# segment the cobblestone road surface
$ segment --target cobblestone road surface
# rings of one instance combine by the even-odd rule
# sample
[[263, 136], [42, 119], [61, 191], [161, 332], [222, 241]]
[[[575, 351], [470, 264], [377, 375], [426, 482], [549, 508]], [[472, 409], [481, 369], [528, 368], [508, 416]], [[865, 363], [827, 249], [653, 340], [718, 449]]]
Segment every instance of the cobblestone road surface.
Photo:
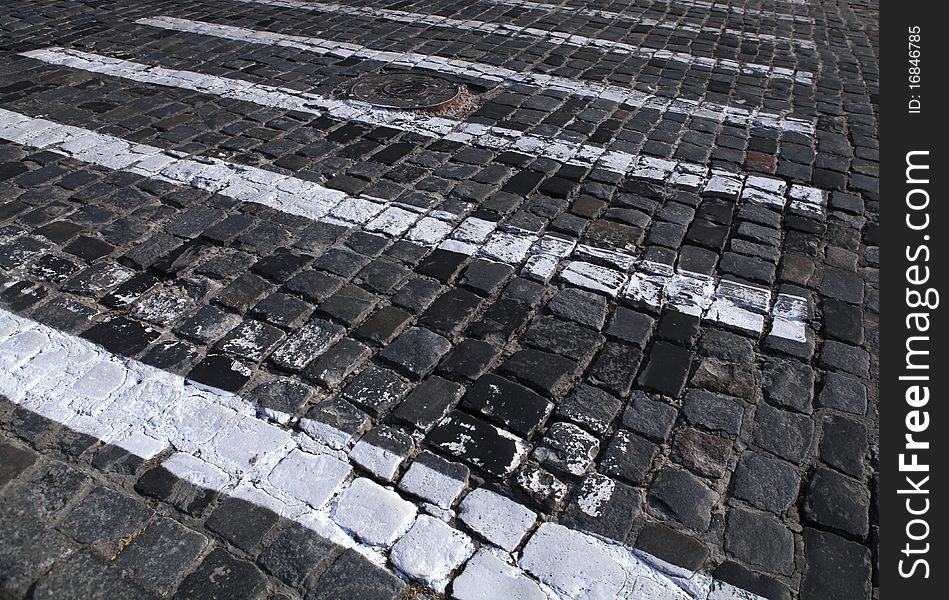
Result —
[[[374, 599], [378, 598], [728, 600], [861, 600], [877, 597], [878, 48], [876, 3], [854, 0], [633, 0], [315, 1], [301, 0], [4, 1], [0, 18], [0, 598]], [[414, 111], [373, 106], [351, 98], [352, 85], [369, 75], [408, 73], [445, 78], [462, 89], [458, 101], [436, 110]]]

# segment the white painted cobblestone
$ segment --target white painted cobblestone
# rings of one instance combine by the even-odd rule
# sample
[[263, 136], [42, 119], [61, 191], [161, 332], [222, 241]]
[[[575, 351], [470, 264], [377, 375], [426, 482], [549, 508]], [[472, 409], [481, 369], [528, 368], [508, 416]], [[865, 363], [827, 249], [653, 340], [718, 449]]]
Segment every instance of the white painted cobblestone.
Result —
[[825, 210], [828, 194], [827, 192], [813, 187], [795, 184], [790, 187], [788, 194], [791, 208], [807, 212], [812, 212], [822, 214]]
[[231, 480], [227, 473], [223, 470], [190, 454], [178, 452], [161, 463], [163, 467], [173, 474], [200, 487], [214, 491], [221, 491]]
[[468, 536], [438, 519], [427, 515], [421, 515], [416, 520], [412, 527], [392, 548], [389, 561], [409, 577], [424, 583], [439, 593], [443, 593], [449, 582], [451, 574], [475, 552], [475, 546]]
[[803, 298], [791, 294], [779, 293], [776, 299], [771, 313], [772, 323], [769, 335], [800, 342], [806, 342], [806, 322], [808, 318], [808, 302]]
[[596, 292], [601, 292], [613, 297], [617, 296], [628, 279], [624, 272], [581, 261], [574, 261], [567, 264], [561, 273], [560, 278], [576, 286]]
[[424, 499], [443, 509], [449, 509], [462, 493], [467, 485], [467, 480], [463, 481], [449, 476], [419, 461], [414, 461], [399, 482], [399, 489]]
[[372, 445], [363, 438], [353, 448], [349, 453], [349, 458], [362, 468], [378, 478], [389, 482], [393, 481], [403, 460], [402, 456], [385, 448]]
[[267, 483], [293, 499], [305, 503], [314, 508], [321, 508], [331, 499], [338, 489], [351, 475], [352, 470], [349, 465], [331, 456], [311, 454], [300, 450], [293, 450], [268, 474]]
[[751, 331], [762, 332], [765, 324], [765, 319], [770, 303], [770, 291], [765, 289], [733, 281], [721, 280], [716, 291], [716, 297], [707, 313], [706, 318], [731, 326]]
[[[316, 203], [293, 211], [284, 206], [275, 207], [307, 218], [320, 219], [325, 213], [330, 212], [326, 219], [331, 222], [344, 215], [348, 224], [361, 224], [385, 209], [386, 204], [362, 198], [351, 198], [338, 192], [317, 186], [311, 187]], [[492, 233], [483, 247], [459, 242], [450, 243], [447, 249], [470, 254], [479, 254], [487, 258], [516, 265], [524, 261], [542, 238], [529, 233], [512, 230]], [[572, 261], [561, 274], [561, 279], [578, 286], [616, 296], [624, 285], [626, 276], [623, 272], [580, 261]], [[216, 161], [226, 167], [227, 181], [234, 182], [273, 178], [292, 179], [260, 169]], [[648, 303], [662, 303], [658, 288], [647, 276], [642, 282], [635, 273], [624, 294], [630, 297], [640, 296]], [[759, 331], [763, 324], [757, 319], [732, 315], [743, 311], [732, 309], [732, 303], [720, 303], [712, 313], [736, 326], [749, 328]], [[0, 109], [0, 138], [15, 138], [20, 128], [35, 121], [24, 121], [21, 115]], [[549, 278], [557, 269], [550, 260], [535, 259], [532, 268], [540, 279]], [[79, 132], [89, 133], [74, 127], [58, 125], [57, 128], [45, 127], [46, 131], [57, 130], [60, 142]], [[622, 253], [612, 253], [612, 258], [600, 257], [616, 264], [625, 264]], [[253, 197], [244, 201], [268, 203], [267, 198]], [[797, 192], [801, 197], [816, 198], [814, 193]], [[148, 147], [147, 153], [161, 153], [161, 149]], [[233, 185], [228, 184], [221, 189], [223, 194]], [[105, 142], [113, 138], [102, 135], [101, 139]], [[175, 182], [190, 185], [193, 180]], [[182, 159], [174, 159], [178, 163], [189, 162]], [[781, 335], [783, 329], [778, 329], [776, 335]], [[167, 171], [160, 176], [167, 179]], [[47, 149], [56, 150], [55, 144]], [[551, 252], [540, 256], [553, 256]], [[579, 254], [585, 250], [574, 249]]]
[[333, 519], [338, 525], [351, 532], [359, 539], [368, 544], [388, 548], [408, 531], [416, 517], [417, 509], [413, 504], [403, 499], [395, 492], [365, 478], [358, 478], [341, 493], [333, 512]]
[[590, 536], [553, 523], [544, 523], [527, 542], [519, 562], [519, 566], [556, 590], [563, 598], [576, 599], [595, 599], [610, 600], [624, 598], [639, 600], [689, 600], [690, 596], [642, 562], [626, 549], [608, 544]]
[[[784, 13], [772, 10], [761, 10], [752, 8], [748, 8], [734, 4], [724, 4], [714, 0], [655, 0], [658, 2], [669, 4], [674, 4], [684, 7], [693, 7], [705, 9], [712, 11], [724, 11], [733, 13], [739, 15], [745, 15], [782, 20], [788, 20], [810, 24], [814, 23], [814, 19], [805, 15], [801, 15]], [[806, 0], [789, 0], [789, 2], [796, 4], [806, 2]]]
[[115, 361], [105, 360], [95, 364], [82, 375], [72, 386], [72, 391], [91, 400], [102, 402], [106, 400], [125, 383], [127, 371], [122, 365]]
[[[210, 75], [201, 75], [206, 79], [216, 79], [216, 84], [212, 90], [196, 85], [193, 79], [196, 73], [126, 61], [117, 62], [96, 54], [59, 48], [48, 48], [22, 54], [51, 64], [60, 64], [139, 82], [178, 87], [228, 97], [238, 94], [249, 102], [319, 115], [327, 114], [336, 118], [374, 125], [383, 124], [429, 137], [444, 137], [447, 131], [464, 131], [479, 130], [485, 126], [420, 113], [407, 118], [404, 113], [384, 110], [351, 100], [339, 100], [293, 90]], [[564, 162], [590, 165], [661, 183], [678, 178], [682, 167], [690, 171], [701, 171], [704, 166], [680, 163], [548, 138], [541, 138], [516, 130], [503, 130], [507, 145], [489, 147], [499, 149], [512, 148]], [[384, 204], [362, 199], [354, 200], [335, 190], [326, 190], [315, 184], [306, 182], [312, 194], [289, 194], [281, 203], [269, 196], [266, 203], [279, 204], [281, 210], [302, 209], [316, 217], [329, 213], [329, 218], [344, 223], [365, 223], [385, 208]], [[178, 161], [165, 165], [157, 174], [198, 187], [230, 195], [236, 169], [239, 174], [251, 168], [205, 159], [205, 163]], [[706, 189], [730, 191], [741, 184], [740, 175], [717, 171], [706, 184]], [[160, 154], [162, 150], [137, 144], [128, 154], [137, 148], [145, 157]], [[259, 190], [249, 185], [238, 185], [239, 194], [259, 196]], [[116, 139], [105, 135], [104, 144], [113, 144]], [[137, 161], [129, 161], [128, 169], [135, 171]], [[308, 202], [299, 207], [301, 197]], [[96, 157], [84, 157], [92, 163]], [[246, 201], [262, 201], [239, 197]], [[477, 137], [470, 141], [477, 146]]]
[[256, 467], [261, 468], [267, 465], [273, 465], [288, 452], [293, 445], [290, 434], [286, 430], [253, 417], [242, 416], [231, 420], [218, 432], [205, 452], [215, 456], [215, 464], [227, 465], [238, 472], [246, 472]]
[[165, 447], [162, 441], [138, 431], [134, 431], [113, 439], [111, 443], [116, 446], [123, 449], [128, 452], [145, 460], [150, 460], [161, 454]]
[[355, 436], [351, 433], [343, 431], [329, 424], [315, 420], [306, 418], [301, 418], [297, 425], [298, 428], [313, 439], [316, 443], [321, 444], [335, 450], [341, 450], [347, 448], [351, 443]]
[[471, 529], [492, 543], [509, 552], [516, 548], [536, 521], [538, 515], [522, 505], [501, 495], [479, 487], [468, 494], [459, 506], [459, 519]]
[[453, 597], [458, 600], [547, 600], [551, 597], [542, 590], [539, 584], [525, 575], [521, 570], [508, 564], [485, 549], [481, 549], [469, 560], [461, 574], [453, 582]]

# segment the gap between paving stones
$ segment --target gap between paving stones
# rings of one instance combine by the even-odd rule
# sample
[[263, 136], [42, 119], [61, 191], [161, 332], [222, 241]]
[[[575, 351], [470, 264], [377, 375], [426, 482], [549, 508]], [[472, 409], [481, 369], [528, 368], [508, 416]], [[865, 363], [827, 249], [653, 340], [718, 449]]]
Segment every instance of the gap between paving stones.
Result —
[[[335, 451], [298, 432], [293, 433], [256, 417], [254, 407], [239, 396], [190, 382], [181, 377], [108, 352], [94, 344], [0, 309], [0, 394], [25, 409], [149, 461], [154, 461], [171, 474], [202, 488], [249, 501], [310, 528], [334, 543], [357, 550], [379, 564], [391, 562], [394, 569], [442, 592], [457, 574], [468, 587], [479, 584], [528, 588], [536, 598], [634, 598], [638, 600], [746, 600], [758, 597], [702, 574], [673, 567], [646, 554], [551, 522], [536, 526], [536, 514], [522, 507], [529, 518], [518, 527], [521, 536], [507, 550], [523, 549], [513, 554], [484, 543], [477, 559], [465, 566], [476, 550], [470, 535], [428, 515], [418, 515], [418, 507], [393, 491], [357, 474], [344, 452]], [[480, 538], [497, 539], [491, 528], [465, 518], [465, 501], [471, 509], [493, 496], [491, 492], [475, 490], [463, 500], [461, 518]], [[495, 526], [509, 536], [511, 524], [500, 520]], [[440, 485], [450, 476], [428, 474]], [[489, 502], [484, 519], [493, 519]], [[508, 573], [499, 576], [498, 566]]]
[[[770, 314], [773, 324], [769, 334], [799, 342], [806, 341], [807, 303], [803, 298], [780, 292], [775, 299], [771, 290], [724, 279], [715, 284], [713, 277], [695, 273], [675, 273], [670, 266], [641, 260], [639, 272], [633, 268], [637, 259], [621, 252], [587, 247], [555, 236], [540, 236], [514, 229], [495, 231], [499, 224], [471, 217], [454, 226], [456, 215], [431, 213], [425, 215], [418, 208], [362, 197], [358, 198], [306, 181], [260, 169], [209, 158], [192, 160], [149, 146], [0, 109], [0, 138], [70, 156], [77, 160], [207, 190], [243, 201], [264, 204], [290, 214], [347, 226], [362, 226], [370, 233], [404, 237], [414, 243], [469, 255], [476, 255], [515, 266], [522, 265], [525, 275], [546, 283], [559, 271], [560, 279], [575, 286], [616, 297], [620, 295], [656, 308], [664, 306], [763, 334]], [[590, 259], [606, 261], [611, 268], [591, 263]]]

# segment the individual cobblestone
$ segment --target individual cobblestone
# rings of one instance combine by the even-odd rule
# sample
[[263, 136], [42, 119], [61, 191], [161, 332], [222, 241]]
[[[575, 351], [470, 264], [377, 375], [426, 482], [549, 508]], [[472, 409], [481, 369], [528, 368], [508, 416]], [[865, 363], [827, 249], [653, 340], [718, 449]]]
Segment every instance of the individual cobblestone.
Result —
[[354, 481], [341, 495], [333, 513], [335, 521], [342, 527], [350, 531], [361, 540], [372, 545], [388, 547], [408, 531], [415, 519], [417, 511], [414, 505], [400, 498], [397, 494], [363, 477]]

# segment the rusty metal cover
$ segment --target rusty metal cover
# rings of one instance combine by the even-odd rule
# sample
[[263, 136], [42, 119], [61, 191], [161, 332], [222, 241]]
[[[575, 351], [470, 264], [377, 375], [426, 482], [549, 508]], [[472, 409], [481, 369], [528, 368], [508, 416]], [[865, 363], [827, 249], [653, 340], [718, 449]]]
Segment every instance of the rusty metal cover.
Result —
[[458, 97], [463, 92], [460, 85], [443, 78], [426, 74], [407, 73], [370, 74], [358, 80], [351, 89], [351, 96], [362, 101], [378, 107], [400, 109], [434, 109], [447, 105]]

